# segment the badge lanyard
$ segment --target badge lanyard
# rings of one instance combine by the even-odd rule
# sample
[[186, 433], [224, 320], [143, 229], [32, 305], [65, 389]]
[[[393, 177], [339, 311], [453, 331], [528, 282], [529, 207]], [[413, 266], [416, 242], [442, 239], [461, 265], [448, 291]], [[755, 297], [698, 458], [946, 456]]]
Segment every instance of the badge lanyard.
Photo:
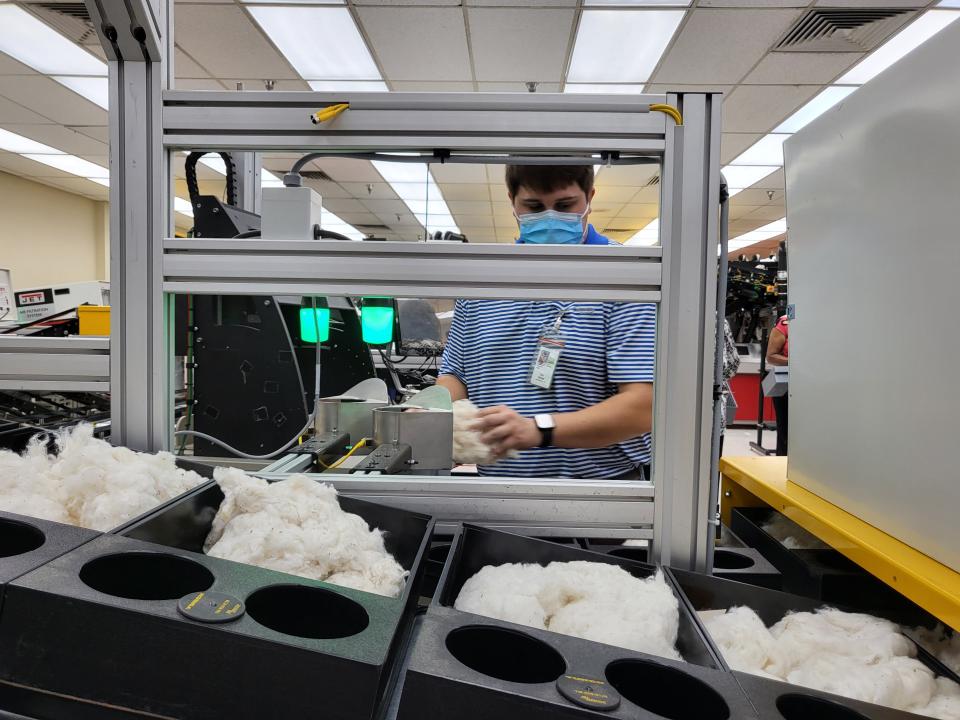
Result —
[[553, 324], [542, 332], [538, 341], [534, 357], [529, 380], [531, 384], [542, 389], [548, 390], [552, 388], [553, 380], [565, 344], [561, 332], [561, 325], [567, 310], [563, 308]]

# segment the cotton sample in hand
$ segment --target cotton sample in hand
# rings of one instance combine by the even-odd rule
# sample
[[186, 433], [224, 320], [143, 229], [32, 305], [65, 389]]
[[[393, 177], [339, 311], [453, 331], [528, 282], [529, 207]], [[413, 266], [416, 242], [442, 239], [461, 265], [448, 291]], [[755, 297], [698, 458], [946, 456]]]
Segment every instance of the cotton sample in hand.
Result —
[[732, 669], [858, 700], [944, 720], [960, 720], [960, 687], [948, 680], [935, 678], [932, 671], [915, 658], [916, 648], [895, 623], [868, 615], [824, 608], [814, 613], [790, 613], [769, 629], [751, 608], [735, 607], [727, 611], [706, 611], [699, 613], [703, 623]]
[[299, 474], [273, 484], [233, 468], [218, 468], [214, 476], [225, 496], [203, 548], [209, 555], [381, 595], [398, 596], [402, 590], [407, 573], [385, 549], [382, 531], [368, 528], [365, 519], [341, 510], [334, 488]]
[[55, 455], [47, 454], [47, 435], [34, 436], [22, 455], [0, 450], [0, 509], [6, 511], [102, 531], [107, 531], [206, 481], [196, 473], [178, 468], [172, 455], [165, 453], [152, 454], [140, 453], [94, 438], [92, 425], [83, 424], [53, 435], [58, 451]]
[[678, 600], [660, 572], [646, 579], [636, 578], [621, 567], [603, 563], [577, 561], [551, 563], [545, 567], [534, 564], [509, 564], [485, 567], [465, 582], [455, 603], [458, 610], [677, 660], [681, 659], [676, 647], [679, 619]]
[[[495, 463], [497, 459], [493, 452], [491, 447], [483, 442], [480, 432], [474, 429], [479, 410], [470, 400], [462, 399], [453, 403], [454, 424], [453, 429], [453, 460], [459, 464], [472, 464], [487, 465]], [[509, 456], [514, 457], [516, 453], [511, 452]]]
[[830, 549], [830, 546], [802, 527], [777, 512], [768, 523], [762, 524], [761, 528], [789, 549]]

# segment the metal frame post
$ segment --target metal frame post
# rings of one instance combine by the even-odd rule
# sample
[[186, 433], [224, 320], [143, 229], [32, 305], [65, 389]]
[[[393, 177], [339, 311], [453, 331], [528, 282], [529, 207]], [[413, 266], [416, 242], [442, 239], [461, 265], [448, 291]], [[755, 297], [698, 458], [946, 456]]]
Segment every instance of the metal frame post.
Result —
[[680, 103], [685, 125], [668, 128], [662, 177], [661, 236], [663, 243], [663, 299], [658, 310], [657, 361], [655, 394], [653, 482], [655, 488], [654, 559], [674, 567], [706, 570], [709, 536], [708, 525], [712, 428], [712, 398], [716, 311], [716, 250], [718, 239], [720, 108], [719, 95], [670, 95], [667, 102]]
[[234, 153], [233, 159], [236, 166], [238, 191], [237, 198], [238, 205], [241, 209], [261, 215], [261, 205], [262, 197], [261, 188], [262, 166], [262, 154], [258, 152]]

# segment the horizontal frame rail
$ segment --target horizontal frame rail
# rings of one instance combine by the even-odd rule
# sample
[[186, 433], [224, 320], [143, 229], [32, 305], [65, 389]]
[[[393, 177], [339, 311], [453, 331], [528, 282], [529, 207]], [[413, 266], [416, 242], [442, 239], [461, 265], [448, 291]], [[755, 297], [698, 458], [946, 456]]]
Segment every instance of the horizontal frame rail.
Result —
[[108, 337], [86, 338], [71, 337], [65, 338], [9, 336], [0, 336], [0, 390], [40, 391], [108, 391], [110, 386], [110, 341]]

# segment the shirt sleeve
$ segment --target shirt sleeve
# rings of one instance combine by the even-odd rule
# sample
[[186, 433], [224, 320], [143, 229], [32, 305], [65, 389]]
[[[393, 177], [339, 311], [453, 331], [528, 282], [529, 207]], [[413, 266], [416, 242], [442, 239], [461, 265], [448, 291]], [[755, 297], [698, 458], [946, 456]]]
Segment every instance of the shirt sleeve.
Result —
[[607, 354], [606, 358], [608, 381], [615, 384], [637, 382], [654, 382], [656, 347], [656, 306], [652, 304], [615, 303], [610, 311], [607, 324]]
[[457, 300], [441, 363], [440, 370], [440, 375], [451, 375], [455, 377], [468, 387], [463, 350], [466, 340], [465, 336], [466, 328], [466, 316], [468, 309], [466, 302], [462, 300]]

